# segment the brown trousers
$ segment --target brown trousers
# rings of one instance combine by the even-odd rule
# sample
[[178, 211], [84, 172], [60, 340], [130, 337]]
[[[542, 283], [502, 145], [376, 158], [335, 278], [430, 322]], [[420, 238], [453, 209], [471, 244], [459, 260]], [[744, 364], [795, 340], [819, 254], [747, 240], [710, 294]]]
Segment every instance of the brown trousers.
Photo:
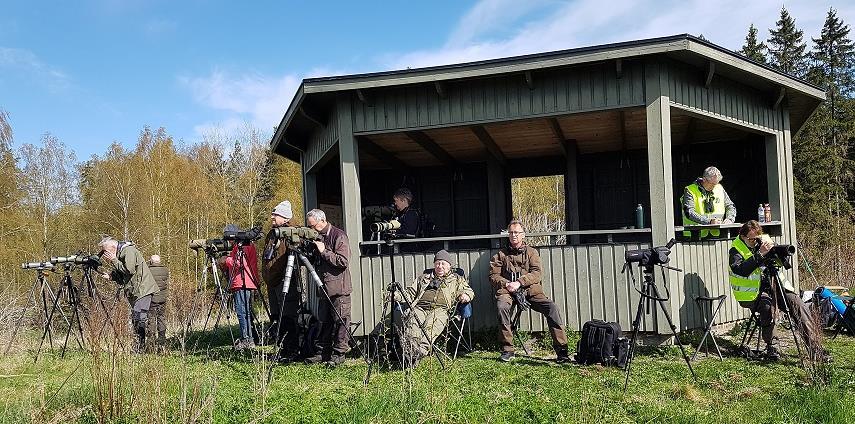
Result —
[[[332, 305], [324, 298], [320, 299], [318, 305], [318, 318], [320, 329], [316, 345], [316, 354], [320, 354], [327, 358], [332, 352], [342, 355], [346, 353], [350, 350], [349, 341], [349, 333], [351, 317], [351, 300], [350, 295], [340, 295], [338, 296], [332, 296]], [[344, 321], [343, 324], [338, 318], [339, 314]]]
[[[543, 294], [539, 293], [533, 296], [527, 296], [531, 309], [545, 315], [553, 343], [556, 352], [567, 349], [567, 338], [557, 305]], [[502, 294], [497, 297], [497, 307], [499, 314], [500, 327], [499, 328], [499, 339], [502, 346], [502, 350], [508, 352], [514, 352], [512, 322], [512, 311], [513, 301], [511, 296], [507, 294]]]

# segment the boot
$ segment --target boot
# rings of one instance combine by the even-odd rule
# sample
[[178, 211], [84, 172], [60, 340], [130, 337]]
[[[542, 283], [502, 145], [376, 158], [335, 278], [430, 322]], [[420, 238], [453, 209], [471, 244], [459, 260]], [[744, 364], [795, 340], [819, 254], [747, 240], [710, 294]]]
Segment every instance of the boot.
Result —
[[332, 354], [329, 360], [325, 362], [326, 366], [330, 368], [334, 368], [344, 363], [345, 359], [345, 355], [337, 352]]
[[572, 362], [569, 356], [567, 346], [560, 346], [555, 349], [557, 356], [555, 362], [558, 364], [564, 364]]

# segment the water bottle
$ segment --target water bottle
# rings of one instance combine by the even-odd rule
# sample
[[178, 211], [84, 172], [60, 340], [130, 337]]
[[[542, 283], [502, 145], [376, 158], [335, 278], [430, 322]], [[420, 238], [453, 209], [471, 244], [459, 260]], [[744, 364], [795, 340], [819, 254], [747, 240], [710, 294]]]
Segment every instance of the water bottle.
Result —
[[635, 212], [634, 218], [635, 216], [635, 228], [639, 229], [644, 228], [644, 212], [642, 204], [638, 204], [636, 208], [634, 214]]
[[764, 222], [771, 222], [772, 220], [771, 212], [771, 208], [770, 204], [766, 203], [764, 207]]
[[762, 223], [765, 222], [765, 208], [763, 204], [761, 203], [758, 208], [757, 211], [757, 216], [758, 222]]

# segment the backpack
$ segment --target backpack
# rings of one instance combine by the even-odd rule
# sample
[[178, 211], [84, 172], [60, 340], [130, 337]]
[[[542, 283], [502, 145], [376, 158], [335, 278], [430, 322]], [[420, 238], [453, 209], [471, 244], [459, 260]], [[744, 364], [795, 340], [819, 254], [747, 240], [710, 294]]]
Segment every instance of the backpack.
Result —
[[614, 322], [607, 323], [601, 320], [593, 320], [587, 322], [583, 325], [581, 337], [577, 344], [577, 351], [575, 357], [577, 363], [586, 365], [599, 364], [606, 366], [616, 366], [620, 368], [625, 368], [629, 347], [629, 340], [622, 336], [622, 331], [619, 324]]

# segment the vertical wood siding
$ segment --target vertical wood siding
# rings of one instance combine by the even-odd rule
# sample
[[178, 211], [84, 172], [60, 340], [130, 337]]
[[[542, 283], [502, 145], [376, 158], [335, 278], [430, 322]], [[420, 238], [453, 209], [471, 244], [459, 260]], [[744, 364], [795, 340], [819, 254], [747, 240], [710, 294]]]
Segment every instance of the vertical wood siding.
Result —
[[[639, 296], [632, 288], [628, 274], [621, 274], [626, 250], [646, 248], [650, 245], [628, 244], [609, 245], [559, 246], [538, 248], [543, 264], [543, 281], [545, 292], [559, 306], [562, 317], [570, 330], [578, 331], [585, 322], [592, 319], [600, 319], [619, 322], [623, 328], [630, 328]], [[381, 315], [386, 288], [391, 280], [390, 263], [388, 257], [361, 257], [362, 275], [361, 284], [355, 283], [352, 302], [353, 308], [353, 320], [364, 321], [359, 334], [364, 336], [378, 323]], [[484, 249], [452, 253], [457, 259], [459, 266], [464, 270], [475, 293], [472, 324], [475, 330], [498, 326], [495, 298], [488, 279], [490, 259], [496, 250]], [[432, 267], [433, 254], [400, 254], [395, 257], [395, 271], [397, 279], [407, 286], [427, 268]], [[542, 315], [529, 311], [522, 316], [520, 328], [525, 331], [544, 331], [547, 327]], [[645, 315], [644, 329], [652, 331], [656, 328], [651, 315]], [[638, 270], [634, 269], [637, 281], [636, 286], [641, 285]]]
[[352, 95], [353, 125], [355, 133], [458, 125], [471, 123], [509, 120], [568, 113], [643, 105], [644, 99], [643, 71], [640, 61], [623, 61], [623, 75], [618, 79], [614, 62], [537, 72], [533, 73], [533, 88], [527, 87], [523, 74], [512, 74], [489, 78], [444, 83], [445, 98], [440, 97], [432, 83], [371, 90], [367, 92], [368, 102], [364, 103]]
[[331, 147], [333, 147], [338, 140], [339, 136], [338, 126], [338, 114], [333, 111], [330, 115], [325, 127], [321, 129], [317, 129], [312, 135], [307, 147], [307, 149], [303, 159], [304, 163], [304, 169], [310, 169], [321, 160]]
[[773, 97], [771, 93], [764, 93], [758, 90], [730, 80], [715, 74], [709, 88], [704, 88], [705, 71], [685, 64], [662, 59], [659, 64], [662, 95], [668, 96], [673, 104], [681, 106], [689, 110], [710, 113], [720, 118], [737, 124], [755, 126], [770, 132], [781, 129], [780, 111], [772, 109]]

